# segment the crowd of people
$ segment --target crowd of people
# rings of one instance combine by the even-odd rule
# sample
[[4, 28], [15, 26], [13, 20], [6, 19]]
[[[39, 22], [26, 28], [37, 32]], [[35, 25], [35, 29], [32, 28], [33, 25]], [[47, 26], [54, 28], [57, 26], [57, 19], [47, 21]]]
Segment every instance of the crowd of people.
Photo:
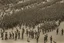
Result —
[[[25, 33], [27, 37], [27, 41], [30, 42], [29, 38], [34, 39], [36, 39], [37, 43], [39, 42], [39, 41], [41, 30], [44, 35], [45, 33], [53, 31], [54, 30], [53, 26], [51, 29], [46, 28], [48, 29], [43, 28], [45, 29], [40, 29], [38, 26], [36, 29], [32, 27], [31, 26], [32, 29], [29, 28], [27, 29], [23, 27], [24, 28], [22, 28], [18, 30], [18, 28], [14, 30], [13, 28], [11, 32], [9, 32], [7, 31], [2, 29], [1, 32], [1, 39], [4, 40], [14, 39], [15, 40], [22, 39], [23, 41], [24, 37], [24, 35]], [[8, 15], [12, 14], [16, 12], [18, 12], [24, 9], [25, 8], [27, 8], [25, 9], [31, 8], [35, 6], [35, 4], [37, 5], [37, 3], [34, 4], [33, 6], [33, 4], [25, 7], [24, 8], [21, 7], [21, 9], [17, 9], [10, 7], [6, 10], [5, 9], [1, 10], [0, 14], [3, 15], [7, 15], [8, 13]], [[44, 37], [44, 43], [46, 43], [48, 41], [48, 37], [47, 33]], [[53, 36], [50, 36], [50, 43], [52, 43], [52, 41], [55, 43], [57, 42], [53, 41]], [[62, 28], [61, 33], [63, 35], [64, 30]], [[56, 33], [58, 34], [59, 33], [59, 29], [57, 29]]]
[[[4, 17], [6, 15], [11, 15], [18, 12], [23, 10], [26, 9], [27, 9], [39, 6], [40, 4], [44, 4], [45, 2], [46, 1], [39, 3], [35, 3], [22, 7], [20, 5], [20, 8], [16, 8], [14, 7], [18, 5], [17, 4], [24, 3], [27, 1], [20, 1], [16, 4], [14, 4], [13, 3], [5, 5], [4, 7], [0, 9], [0, 17]], [[29, 1], [30, 0], [28, 0], [28, 1]]]
[[[53, 31], [55, 29], [50, 28], [52, 29], [47, 29], [39, 28], [43, 25], [41, 24], [42, 25], [38, 24], [40, 25], [33, 27], [28, 27], [24, 26], [22, 27], [21, 25], [21, 30], [18, 26], [18, 28], [10, 29], [12, 30], [8, 29], [10, 30], [3, 30], [2, 28], [1, 33], [1, 39], [4, 40], [8, 40], [12, 39], [16, 40], [21, 39], [23, 40], [25, 38], [25, 34], [27, 38], [27, 42], [30, 42], [30, 37], [32, 39], [36, 39], [36, 42], [38, 43], [39, 41], [41, 31], [43, 33], [41, 34], [46, 34], [44, 37], [44, 43], [46, 43], [48, 38], [48, 35], [46, 33]], [[52, 35], [50, 38], [50, 43], [52, 43]], [[57, 29], [56, 33], [57, 31], [57, 35], [59, 30]], [[63, 35], [63, 31], [62, 29], [62, 33]], [[55, 42], [55, 41], [54, 40], [54, 42]]]
[[[30, 8], [33, 6], [35, 6], [35, 4], [26, 6], [24, 7], [19, 8], [21, 9], [15, 9], [13, 6], [17, 5], [15, 3], [15, 5], [11, 3], [12, 4], [8, 4], [5, 6], [8, 6], [1, 9], [0, 10], [0, 16], [9, 15], [14, 14], [12, 13], [16, 13], [22, 10]], [[20, 2], [21, 2], [20, 0], [17, 4]]]
[[[27, 37], [28, 38], [30, 38], [34, 39], [34, 38], [38, 40], [36, 41], [38, 41], [40, 34], [41, 30], [40, 32], [40, 28], [39, 30], [31, 29], [27, 29], [21, 28], [23, 29], [14, 29], [16, 30], [12, 29], [10, 33], [9, 29], [8, 31], [2, 29], [1, 32], [1, 39], [4, 40], [15, 39], [13, 40], [22, 39], [23, 41], [24, 37], [24, 33]], [[29, 41], [28, 39], [26, 40]]]
[[[14, 31], [8, 32], [6, 32], [1, 30], [1, 39], [4, 40], [8, 40], [12, 39], [16, 40], [21, 39], [23, 40], [24, 38], [24, 34], [26, 34], [27, 38], [27, 42], [30, 42], [30, 39], [29, 38], [33, 39], [37, 39], [36, 40], [37, 43], [39, 42], [40, 34], [41, 30], [39, 29], [38, 31], [34, 30], [36, 31], [32, 30], [27, 30], [26, 28], [26, 31], [23, 27], [22, 30], [23, 31], [21, 31], [17, 29], [17, 30], [13, 32]], [[47, 33], [44, 37], [44, 43], [46, 43], [48, 40], [48, 35]], [[52, 43], [52, 35], [50, 38], [50, 43]]]
[[[12, 14], [20, 11], [20, 9], [15, 9], [13, 6], [17, 5], [12, 3], [10, 4], [4, 5], [4, 7], [0, 9], [0, 16], [9, 15], [11, 15]], [[21, 0], [23, 1], [19, 1], [17, 4], [23, 3], [27, 1]], [[22, 6], [21, 9], [22, 10], [23, 10]], [[26, 0], [28, 1], [30, 0]]]

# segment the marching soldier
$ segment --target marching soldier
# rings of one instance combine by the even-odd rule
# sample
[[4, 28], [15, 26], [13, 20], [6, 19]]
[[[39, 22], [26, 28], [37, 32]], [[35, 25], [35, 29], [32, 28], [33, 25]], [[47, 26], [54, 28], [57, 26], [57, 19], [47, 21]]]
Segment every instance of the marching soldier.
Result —
[[14, 40], [14, 33], [12, 31], [12, 37]]
[[6, 37], [8, 36], [6, 31], [5, 33], [5, 40], [9, 39]]
[[63, 35], [64, 30], [62, 28], [61, 33]]
[[9, 39], [13, 38], [12, 37], [12, 35], [10, 31], [9, 33]]
[[36, 29], [34, 33], [35, 35], [35, 39], [37, 35], [37, 33]]
[[48, 35], [46, 34], [44, 38], [44, 43], [46, 43], [48, 40]]
[[46, 40], [44, 35], [44, 43], [46, 43]]
[[3, 35], [4, 31], [3, 33], [1, 29], [1, 37], [3, 41], [3, 39], [4, 33]]
[[18, 39], [20, 39], [20, 30], [18, 33]]
[[37, 43], [38, 43], [39, 39], [39, 35], [38, 33], [36, 39]]
[[52, 35], [50, 38], [50, 43], [52, 43]]
[[58, 34], [59, 29], [57, 29], [56, 32]]
[[15, 40], [17, 40], [17, 32], [15, 30]]
[[31, 30], [28, 30], [29, 38], [31, 37]]
[[26, 34], [28, 37], [28, 29], [26, 29]]
[[23, 38], [24, 34], [25, 31], [23, 27], [22, 32], [22, 40], [24, 37]]

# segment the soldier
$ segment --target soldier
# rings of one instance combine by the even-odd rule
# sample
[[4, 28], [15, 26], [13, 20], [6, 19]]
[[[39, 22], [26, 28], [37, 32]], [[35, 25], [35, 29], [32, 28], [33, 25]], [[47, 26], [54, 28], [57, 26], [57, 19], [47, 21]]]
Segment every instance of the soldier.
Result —
[[38, 28], [38, 32], [40, 32], [39, 26]]
[[18, 31], [18, 39], [20, 39], [20, 31]]
[[46, 40], [44, 35], [44, 43], [46, 43]]
[[37, 39], [37, 43], [38, 43], [39, 39], [39, 34], [37, 34], [36, 41]]
[[9, 39], [11, 39], [12, 35], [10, 31], [9, 34]]
[[33, 34], [32, 38], [34, 38], [34, 32], [33, 30]]
[[46, 33], [46, 43], [48, 40], [48, 35]]
[[35, 39], [37, 34], [37, 33], [36, 29], [34, 33], [35, 35]]
[[63, 35], [64, 30], [62, 28], [61, 33]]
[[26, 29], [26, 34], [28, 37], [28, 29]]
[[50, 38], [50, 43], [52, 43], [52, 35]]
[[32, 39], [33, 39], [33, 32], [32, 29], [30, 34]]
[[1, 29], [1, 37], [3, 41], [3, 39], [4, 33], [3, 35], [4, 31], [3, 33]]
[[6, 37], [8, 36], [6, 31], [5, 33], [5, 40], [9, 39]]
[[44, 43], [46, 43], [48, 40], [48, 35], [46, 34], [44, 38]]
[[56, 32], [58, 34], [59, 29], [57, 29]]
[[29, 39], [31, 36], [31, 30], [29, 30], [28, 34], [29, 32]]
[[24, 34], [25, 31], [23, 27], [22, 32], [22, 40], [24, 37], [23, 38]]
[[17, 40], [17, 32], [15, 30], [15, 40]]
[[14, 33], [12, 31], [12, 37], [14, 40]]

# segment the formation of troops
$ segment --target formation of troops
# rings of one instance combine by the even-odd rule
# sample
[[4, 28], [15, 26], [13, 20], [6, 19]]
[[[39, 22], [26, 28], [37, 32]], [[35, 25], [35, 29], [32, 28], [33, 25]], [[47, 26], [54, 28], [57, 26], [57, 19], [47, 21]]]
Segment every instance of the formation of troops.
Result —
[[[7, 30], [3, 30], [3, 28], [0, 33], [1, 33], [1, 39], [4, 40], [8, 40], [12, 39], [16, 40], [21, 39], [23, 40], [25, 38], [25, 34], [27, 38], [27, 42], [30, 42], [30, 39], [28, 38], [35, 39], [36, 39], [36, 42], [38, 43], [40, 36], [41, 31], [43, 34], [46, 34], [44, 35], [44, 43], [47, 43], [48, 39], [48, 34], [47, 34], [44, 33], [47, 33], [53, 31], [53, 29], [47, 29], [49, 30], [45, 29], [47, 30], [40, 29], [40, 28], [36, 26], [35, 28], [31, 27], [33, 28], [25, 27], [27, 28], [22, 27], [21, 29], [16, 28], [14, 29], [9, 30], [11, 31]], [[57, 27], [56, 32], [57, 36], [59, 33], [59, 29]], [[53, 39], [52, 41], [53, 37], [51, 35], [50, 38], [50, 43], [52, 43]], [[62, 28], [61, 33], [62, 36], [64, 32], [64, 31]], [[56, 43], [55, 40], [54, 42]], [[36, 29], [36, 27], [37, 27], [37, 28]]]
[[[36, 39], [37, 43], [38, 43], [40, 37], [41, 30], [43, 34], [47, 33], [47, 32], [50, 32], [54, 30], [52, 27], [51, 29], [41, 29], [38, 27], [35, 29], [33, 27], [32, 29], [28, 28], [27, 29], [23, 27], [23, 28], [20, 29], [17, 28], [15, 30], [13, 29], [9, 33], [7, 30], [3, 30], [3, 28], [0, 33], [1, 34], [1, 38], [2, 40], [9, 40], [9, 39], [14, 39], [14, 40], [22, 39], [23, 40], [25, 35], [27, 36], [27, 41], [30, 42], [29, 38], [31, 38], [31, 39]], [[14, 9], [15, 8], [9, 7], [9, 9], [6, 10], [4, 9], [4, 10], [2, 10], [0, 13], [2, 15], [3, 14], [3, 15], [6, 15], [6, 14], [11, 14], [15, 12], [18, 12], [24, 9], [24, 8], [21, 8], [21, 9]], [[44, 37], [44, 43], [46, 43], [48, 41], [48, 34], [45, 35]], [[53, 40], [52, 39], [54, 38], [52, 36], [50, 36], [50, 43], [52, 43]], [[61, 30], [61, 34], [63, 35], [64, 30], [63, 29]], [[33, 7], [33, 5], [30, 6], [26, 6], [26, 8], [29, 8], [30, 7], [31, 8], [31, 6]], [[56, 32], [58, 34], [59, 31], [57, 28]], [[54, 43], [56, 43], [55, 40]], [[35, 3], [36, 4], [36, 3]], [[35, 6], [35, 5], [34, 5]]]
[[[0, 38], [3, 40], [8, 40], [12, 39], [15, 40], [22, 39], [23, 40], [26, 36], [27, 38], [27, 42], [30, 42], [30, 37], [32, 39], [36, 39], [36, 42], [38, 43], [39, 42], [40, 34], [40, 33], [45, 34], [44, 36], [44, 43], [46, 43], [48, 40], [48, 34], [45, 33], [47, 33], [52, 31], [56, 29], [52, 27], [53, 28], [47, 29], [49, 28], [45, 29], [46, 28], [43, 29], [42, 25], [44, 24], [42, 23], [40, 24], [39, 24], [34, 27], [29, 27], [25, 25], [21, 25], [21, 28], [19, 28], [19, 26], [14, 27], [11, 29], [6, 29], [8, 30], [4, 29], [1, 29], [0, 34], [1, 37]], [[60, 33], [59, 32], [59, 29], [57, 27], [56, 34]], [[50, 43], [52, 43], [52, 36], [50, 36]], [[62, 28], [61, 33], [63, 35], [64, 30]], [[53, 23], [52, 21], [51, 23]], [[45, 22], [44, 23], [45, 25]], [[56, 26], [55, 25], [55, 27], [56, 27]], [[41, 27], [42, 27], [42, 28], [41, 29]], [[54, 42], [55, 42], [55, 41], [54, 40]]]
[[1, 34], [1, 40], [8, 40], [12, 39], [15, 40], [22, 39], [22, 41], [25, 37], [26, 35], [27, 39], [27, 42], [30, 42], [30, 37], [32, 39], [36, 39], [37, 43], [38, 43], [38, 42], [40, 35], [41, 30], [40, 29], [36, 29], [38, 30], [31, 28], [33, 29], [27, 28], [23, 28], [19, 29], [13, 29], [9, 31], [10, 30], [3, 30], [2, 28], [1, 32], [0, 36]]
[[[4, 30], [3, 29], [1, 30], [1, 37], [3, 41], [3, 37], [5, 37], [5, 39], [10, 39], [13, 38], [14, 39], [14, 38], [17, 39], [18, 36], [18, 39], [20, 39], [20, 33], [22, 35], [22, 39], [23, 39], [23, 35], [26, 34], [28, 36], [32, 38], [34, 38], [34, 34], [37, 34], [37, 31], [36, 30], [32, 30], [30, 29], [28, 30], [28, 29], [24, 29], [24, 28], [21, 29], [21, 31], [17, 29], [14, 31], [12, 30], [11, 32], [8, 32], [6, 30]], [[39, 31], [38, 31], [39, 32]], [[32, 35], [33, 35], [33, 36]], [[9, 37], [8, 37], [9, 36]], [[7, 37], [8, 37], [8, 38]]]
[[[30, 42], [30, 37], [32, 39], [36, 39], [36, 42], [38, 43], [39, 41], [41, 31], [43, 35], [44, 34], [45, 34], [44, 37], [44, 43], [47, 43], [48, 39], [48, 34], [47, 33], [52, 31], [56, 29], [51, 29], [53, 28], [44, 30], [43, 28], [39, 28], [39, 26], [41, 26], [41, 25], [37, 26], [33, 27], [28, 27], [24, 26], [22, 27], [21, 25], [21, 30], [18, 26], [16, 29], [16, 27], [13, 29], [5, 30], [1, 29], [0, 34], [1, 38], [0, 36], [1, 40], [8, 40], [12, 39], [15, 40], [22, 39], [23, 40], [26, 36], [27, 38], [27, 42]], [[50, 36], [50, 43], [54, 42], [55, 43], [57, 42], [53, 40], [53, 36]], [[57, 28], [56, 31], [56, 35], [58, 35], [60, 31], [59, 32], [59, 28]], [[62, 30], [61, 28], [61, 34], [63, 37], [64, 32], [63, 28]]]

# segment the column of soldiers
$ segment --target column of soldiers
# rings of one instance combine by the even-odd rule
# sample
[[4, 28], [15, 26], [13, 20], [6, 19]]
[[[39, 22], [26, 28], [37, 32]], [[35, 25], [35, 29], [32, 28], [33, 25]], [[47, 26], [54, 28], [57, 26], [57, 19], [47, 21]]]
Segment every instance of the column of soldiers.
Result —
[[[64, 29], [61, 29], [61, 35], [63, 35], [64, 33]], [[56, 33], [58, 36], [59, 32], [59, 28], [57, 28]]]
[[34, 39], [37, 39], [37, 43], [40, 35], [40, 30], [38, 30], [38, 33], [35, 29], [34, 31], [29, 29], [30, 30], [26, 29], [26, 31], [23, 27], [21, 32], [20, 30], [17, 29], [16, 31], [7, 32], [3, 31], [1, 31], [1, 38], [2, 40], [15, 39], [15, 40], [20, 39], [24, 39], [25, 30], [26, 32], [27, 37]]
[[[36, 29], [39, 31], [34, 30], [34, 32], [32, 28], [32, 30], [28, 29], [24, 30], [26, 29], [22, 28], [22, 31], [18, 30], [18, 29], [15, 31], [14, 32], [12, 31], [8, 33], [8, 32], [1, 31], [1, 38], [2, 40], [15, 39], [15, 40], [23, 38], [22, 39], [23, 41], [25, 32], [26, 31], [27, 38], [28, 37], [34, 39], [36, 39], [37, 43], [38, 43], [40, 35], [41, 29], [39, 28]], [[47, 40], [48, 36], [47, 34], [44, 36], [44, 43], [46, 43], [48, 39]], [[50, 43], [52, 43], [52, 35], [50, 38]], [[63, 28], [61, 31], [61, 32], [63, 36], [63, 31], [64, 33]], [[56, 33], [57, 31], [57, 35], [59, 30], [57, 29]], [[45, 34], [44, 30], [43, 31]], [[45, 31], [47, 32], [47, 30]], [[21, 36], [22, 34], [22, 38]], [[21, 32], [23, 33], [20, 33]], [[4, 35], [4, 33], [5, 33], [5, 34]]]
[[[2, 40], [15, 39], [15, 40], [23, 38], [21, 39], [24, 39], [24, 35], [26, 30], [26, 33], [27, 37], [34, 39], [36, 39], [37, 43], [38, 43], [40, 35], [41, 29], [38, 28], [38, 31], [34, 30], [35, 31], [28, 29], [24, 30], [26, 29], [22, 28], [22, 33], [20, 33], [20, 31], [18, 29], [15, 31], [14, 32], [12, 31], [8, 33], [9, 32], [5, 32], [1, 31], [1, 36]], [[46, 43], [47, 41], [47, 34], [44, 38], [44, 42]], [[23, 37], [20, 36], [21, 34], [22, 36]], [[5, 34], [4, 35], [4, 33], [5, 33]], [[9, 35], [9, 36], [8, 37], [8, 35]]]
[[[13, 32], [14, 31], [9, 32], [5, 32], [1, 30], [1, 39], [3, 40], [14, 39], [16, 40], [21, 38], [20, 36], [21, 34], [19, 30], [17, 30]], [[22, 39], [23, 39], [24, 33], [24, 29], [22, 29]]]

